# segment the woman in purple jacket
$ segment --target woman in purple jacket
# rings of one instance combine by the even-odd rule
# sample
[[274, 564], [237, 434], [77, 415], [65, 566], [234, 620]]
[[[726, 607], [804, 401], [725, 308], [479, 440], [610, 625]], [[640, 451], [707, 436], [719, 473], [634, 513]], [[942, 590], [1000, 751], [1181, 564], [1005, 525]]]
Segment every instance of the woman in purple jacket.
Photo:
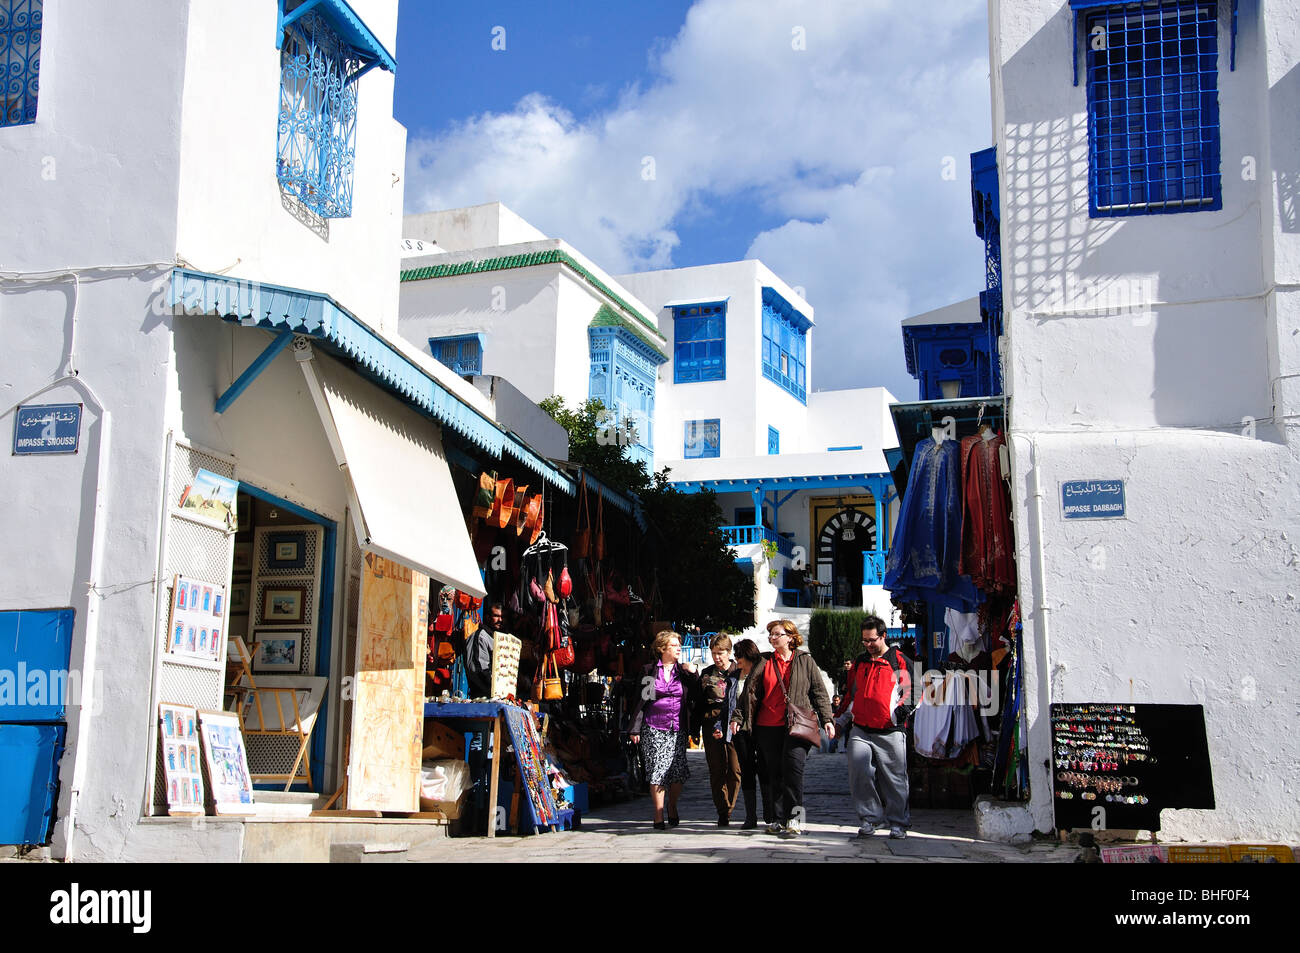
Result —
[[[684, 782], [689, 776], [686, 753], [688, 736], [696, 729], [701, 693], [699, 680], [692, 665], [680, 663], [681, 642], [677, 633], [666, 629], [656, 636], [653, 647], [660, 660], [643, 668], [638, 699], [633, 711], [629, 734], [632, 744], [640, 744], [654, 810], [653, 825], [657, 831], [678, 824], [677, 804]], [[664, 817], [666, 794], [667, 822]]]

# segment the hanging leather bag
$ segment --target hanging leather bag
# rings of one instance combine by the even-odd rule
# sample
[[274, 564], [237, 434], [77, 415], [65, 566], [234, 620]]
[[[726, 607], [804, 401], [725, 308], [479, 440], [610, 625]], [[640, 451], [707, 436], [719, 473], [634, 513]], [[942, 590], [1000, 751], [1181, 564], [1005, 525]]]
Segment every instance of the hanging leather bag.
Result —
[[606, 543], [603, 522], [603, 494], [598, 494], [597, 517], [597, 521], [594, 544], [594, 558], [598, 561], [604, 560], [606, 553]]
[[549, 701], [555, 701], [562, 700], [564, 696], [563, 684], [557, 664], [553, 655], [548, 653], [545, 657], [543, 664], [543, 679], [542, 700]]
[[577, 558], [583, 559], [589, 556], [591, 539], [590, 520], [586, 490], [585, 471], [582, 475], [578, 503], [578, 516], [571, 548], [573, 555]]

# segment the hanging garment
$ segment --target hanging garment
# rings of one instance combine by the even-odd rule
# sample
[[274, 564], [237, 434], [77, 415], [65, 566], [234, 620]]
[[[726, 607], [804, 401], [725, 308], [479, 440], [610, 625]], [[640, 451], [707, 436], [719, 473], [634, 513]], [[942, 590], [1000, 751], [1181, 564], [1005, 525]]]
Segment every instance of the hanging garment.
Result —
[[964, 612], [970, 611], [984, 599], [968, 578], [959, 574], [962, 532], [961, 479], [960, 447], [950, 439], [937, 444], [932, 438], [924, 438], [917, 446], [886, 566], [884, 588], [891, 591], [894, 601], [913, 601], [928, 597]]
[[1009, 494], [1000, 471], [1000, 448], [1006, 445], [1001, 434], [988, 440], [978, 435], [961, 440], [961, 461], [964, 511], [961, 552], [960, 572], [970, 577], [974, 584], [986, 593], [999, 593], [1014, 589], [1016, 582]]
[[968, 684], [966, 676], [959, 672], [950, 672], [943, 675], [931, 675], [925, 679], [925, 686], [913, 720], [913, 738], [916, 752], [924, 758], [944, 761], [958, 758], [970, 743], [979, 737], [979, 729], [972, 705], [976, 693]]
[[949, 632], [948, 649], [949, 654], [955, 654], [968, 663], [978, 655], [985, 647], [985, 641], [980, 631], [978, 613], [962, 613], [948, 607], [943, 614]]

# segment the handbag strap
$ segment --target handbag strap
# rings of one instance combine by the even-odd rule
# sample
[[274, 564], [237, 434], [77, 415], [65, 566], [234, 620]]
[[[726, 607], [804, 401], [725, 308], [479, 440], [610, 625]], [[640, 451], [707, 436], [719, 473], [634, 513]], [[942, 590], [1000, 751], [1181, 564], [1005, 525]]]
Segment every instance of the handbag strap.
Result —
[[603, 493], [598, 493], [597, 520], [596, 531], [598, 535], [603, 534]]
[[589, 529], [591, 524], [587, 498], [587, 487], [585, 473], [585, 469], [581, 477], [580, 490], [578, 504], [578, 510], [577, 523], [575, 527], [575, 531], [579, 531], [583, 529], [585, 525]]

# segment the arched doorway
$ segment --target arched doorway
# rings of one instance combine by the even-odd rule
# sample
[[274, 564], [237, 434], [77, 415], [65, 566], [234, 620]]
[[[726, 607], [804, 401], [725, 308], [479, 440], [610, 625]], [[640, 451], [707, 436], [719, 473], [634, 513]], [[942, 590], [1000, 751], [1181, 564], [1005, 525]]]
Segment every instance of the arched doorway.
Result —
[[833, 501], [830, 507], [814, 506], [814, 514], [821, 517], [817, 540], [818, 579], [830, 583], [832, 603], [839, 606], [860, 607], [862, 603], [863, 567], [863, 552], [876, 548], [876, 519], [865, 507], [874, 505], [867, 496], [861, 503]]

